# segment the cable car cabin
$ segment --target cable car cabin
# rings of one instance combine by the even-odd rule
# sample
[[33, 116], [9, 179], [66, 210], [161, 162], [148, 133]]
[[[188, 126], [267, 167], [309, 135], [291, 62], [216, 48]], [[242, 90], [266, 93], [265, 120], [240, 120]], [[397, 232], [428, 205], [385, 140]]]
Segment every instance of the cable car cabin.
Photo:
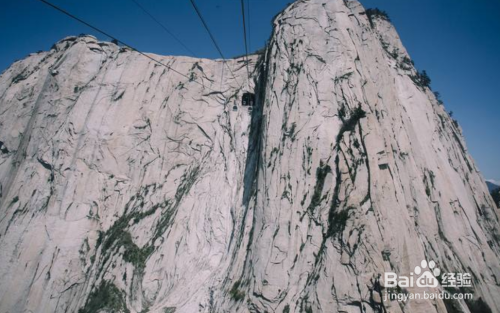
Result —
[[234, 105], [233, 107], [233, 111], [237, 111], [238, 109], [237, 105]]
[[242, 105], [244, 106], [248, 106], [253, 107], [255, 103], [255, 95], [252, 93], [250, 93], [246, 92], [248, 93], [244, 93], [242, 97]]

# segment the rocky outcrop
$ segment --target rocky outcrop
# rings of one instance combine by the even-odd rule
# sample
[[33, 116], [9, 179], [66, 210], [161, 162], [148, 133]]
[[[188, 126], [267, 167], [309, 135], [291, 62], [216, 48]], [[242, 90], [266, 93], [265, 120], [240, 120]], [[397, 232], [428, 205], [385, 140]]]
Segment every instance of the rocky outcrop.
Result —
[[498, 208], [500, 208], [500, 187], [496, 189], [490, 191], [490, 193], [494, 201]]
[[[250, 56], [250, 80], [243, 58], [228, 61], [156, 56], [167, 68], [133, 51], [88, 36], [66, 38], [49, 50], [15, 63], [0, 76], [0, 278], [0, 312], [453, 312], [474, 312], [479, 307], [500, 311], [498, 214], [485, 183], [467, 151], [459, 126], [453, 121], [415, 69], [394, 28], [383, 15], [368, 13], [357, 1], [297, 1], [275, 18], [273, 32], [264, 55]], [[380, 275], [387, 270], [407, 274], [424, 259], [434, 260], [442, 270], [472, 273], [474, 301], [412, 300], [404, 302], [383, 301]], [[256, 105], [253, 109], [241, 106], [242, 93], [248, 91], [256, 92]]]

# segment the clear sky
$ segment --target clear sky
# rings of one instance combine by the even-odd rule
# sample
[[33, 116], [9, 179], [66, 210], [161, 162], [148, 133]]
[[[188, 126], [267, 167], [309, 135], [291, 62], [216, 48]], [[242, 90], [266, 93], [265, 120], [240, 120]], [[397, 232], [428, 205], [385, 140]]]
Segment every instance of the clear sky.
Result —
[[[431, 78], [433, 89], [439, 91], [447, 109], [453, 111], [464, 131], [469, 149], [486, 179], [500, 180], [500, 96], [500, 0], [360, 0], [366, 8], [377, 7], [388, 12], [412, 58], [420, 70], [426, 70]], [[0, 0], [0, 72], [8, 67], [12, 62], [38, 50], [48, 50], [52, 44], [66, 36], [83, 33], [96, 35], [100, 40], [108, 40], [36, 0]], [[187, 51], [146, 15], [130, 0], [49, 0], [143, 51], [169, 55], [190, 55]], [[200, 57], [217, 58], [217, 54], [188, 0], [137, 0]], [[243, 54], [244, 50], [239, 0], [197, 0], [198, 5], [217, 40], [225, 56], [230, 57]], [[269, 37], [271, 29], [271, 18], [293, 0], [250, 0], [250, 50], [261, 48]]]

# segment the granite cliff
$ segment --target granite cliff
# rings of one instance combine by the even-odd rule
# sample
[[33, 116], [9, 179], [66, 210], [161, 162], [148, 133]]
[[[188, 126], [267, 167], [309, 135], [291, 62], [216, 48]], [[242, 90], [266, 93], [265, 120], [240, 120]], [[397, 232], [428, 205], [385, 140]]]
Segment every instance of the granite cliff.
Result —
[[[459, 125], [451, 118], [418, 72], [385, 14], [365, 10], [358, 1], [306, 0], [293, 3], [274, 19], [272, 33], [264, 54], [249, 57], [250, 79], [243, 58], [227, 61], [151, 55], [171, 70], [127, 48], [86, 36], [64, 38], [49, 51], [33, 54], [9, 67], [0, 77], [0, 312], [361, 312], [459, 312], [500, 311], [499, 215], [483, 178], [468, 153]], [[474, 300], [436, 300], [384, 301], [380, 278], [386, 270], [408, 275], [423, 260], [434, 260], [442, 271], [472, 273]], [[257, 99], [253, 109], [241, 105], [242, 94], [251, 90]]]

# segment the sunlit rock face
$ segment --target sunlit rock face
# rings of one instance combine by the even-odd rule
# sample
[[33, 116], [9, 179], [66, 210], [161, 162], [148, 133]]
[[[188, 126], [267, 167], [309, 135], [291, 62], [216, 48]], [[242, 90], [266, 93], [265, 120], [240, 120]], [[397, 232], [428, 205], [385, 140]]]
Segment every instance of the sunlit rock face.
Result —
[[[498, 212], [483, 179], [467, 151], [461, 131], [418, 74], [392, 25], [381, 14], [368, 14], [357, 1], [295, 1], [273, 21], [274, 29], [264, 54], [249, 57], [249, 79], [244, 58], [226, 61], [150, 55], [163, 66], [136, 52], [88, 37], [69, 37], [57, 43], [50, 51], [33, 54], [14, 64], [0, 76], [0, 312], [444, 312], [500, 311]], [[408, 276], [422, 260], [433, 260], [443, 272], [466, 272], [472, 274], [474, 300], [411, 300], [403, 302], [385, 300], [382, 277], [387, 270]], [[252, 91], [257, 99], [253, 108], [242, 106], [242, 94]], [[405, 288], [405, 293], [420, 292], [417, 288]]]

